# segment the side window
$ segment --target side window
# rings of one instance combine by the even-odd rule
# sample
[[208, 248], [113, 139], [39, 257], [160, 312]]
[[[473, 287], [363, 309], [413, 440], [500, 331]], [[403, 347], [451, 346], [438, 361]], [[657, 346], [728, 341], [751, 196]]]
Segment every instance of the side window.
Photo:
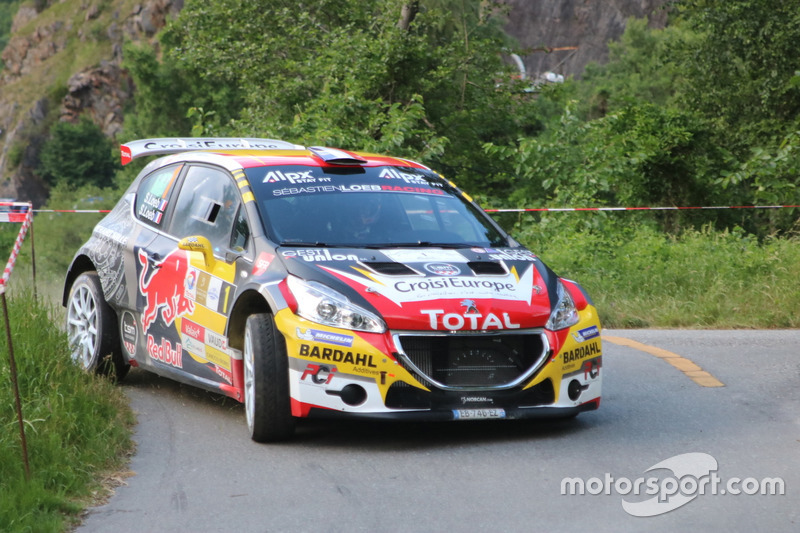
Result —
[[237, 216], [234, 222], [230, 245], [230, 249], [239, 252], [246, 250], [250, 234], [249, 226], [247, 220], [245, 211], [243, 206], [240, 206]]
[[208, 238], [217, 252], [227, 250], [233, 243], [233, 225], [241, 202], [237, 187], [232, 179], [225, 171], [203, 166], [192, 166], [188, 170], [175, 203], [175, 211], [169, 232], [180, 239], [188, 236], [199, 235]]
[[136, 195], [135, 214], [139, 220], [146, 224], [160, 229], [164, 220], [164, 214], [169, 204], [171, 193], [176, 179], [182, 168], [181, 164], [160, 169], [142, 179]]

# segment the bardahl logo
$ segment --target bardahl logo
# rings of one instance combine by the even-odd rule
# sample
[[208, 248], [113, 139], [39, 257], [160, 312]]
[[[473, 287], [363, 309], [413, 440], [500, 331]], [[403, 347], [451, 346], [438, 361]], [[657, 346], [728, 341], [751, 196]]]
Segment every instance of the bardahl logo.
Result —
[[566, 364], [584, 359], [591, 356], [597, 355], [601, 354], [599, 342], [593, 342], [587, 345], [580, 346], [572, 350], [562, 353], [563, 363]]
[[317, 346], [311, 346], [307, 344], [301, 344], [299, 351], [300, 356], [320, 359], [338, 363], [343, 363], [374, 368], [378, 367], [373, 361], [373, 356], [370, 354], [363, 354], [359, 352], [345, 351], [336, 349], [326, 348], [321, 349]]

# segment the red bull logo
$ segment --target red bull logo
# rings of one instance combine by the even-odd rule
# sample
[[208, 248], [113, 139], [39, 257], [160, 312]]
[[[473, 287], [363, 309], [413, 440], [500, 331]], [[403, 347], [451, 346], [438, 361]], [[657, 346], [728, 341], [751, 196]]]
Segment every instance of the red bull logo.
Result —
[[152, 335], [147, 335], [147, 349], [149, 356], [153, 359], [177, 368], [182, 368], [182, 345], [178, 343], [173, 347], [169, 340], [163, 338], [159, 345]]
[[145, 250], [139, 250], [138, 258], [142, 266], [139, 283], [139, 289], [146, 299], [146, 304], [142, 316], [142, 329], [147, 332], [159, 313], [167, 326], [171, 325], [175, 319], [185, 313], [194, 311], [194, 302], [186, 297], [184, 285], [189, 273], [188, 260], [184, 251], [176, 249], [161, 261], [153, 265], [148, 278], [149, 264]]

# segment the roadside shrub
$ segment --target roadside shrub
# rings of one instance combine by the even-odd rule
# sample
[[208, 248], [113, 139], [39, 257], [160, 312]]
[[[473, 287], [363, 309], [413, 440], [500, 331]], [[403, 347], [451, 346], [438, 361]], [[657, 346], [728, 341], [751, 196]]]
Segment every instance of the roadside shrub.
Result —
[[[3, 428], [0, 437], [0, 531], [62, 531], [100, 488], [98, 478], [102, 473], [119, 467], [125, 452], [131, 450], [130, 431], [132, 416], [121, 391], [106, 379], [85, 373], [71, 361], [65, 336], [54, 320], [53, 309], [38, 303], [28, 294], [8, 300], [9, 316], [30, 461], [31, 479], [26, 481], [23, 466], [19, 431], [11, 385], [0, 387], [0, 424]], [[4, 341], [0, 346], [0, 381], [10, 385], [8, 346]]]

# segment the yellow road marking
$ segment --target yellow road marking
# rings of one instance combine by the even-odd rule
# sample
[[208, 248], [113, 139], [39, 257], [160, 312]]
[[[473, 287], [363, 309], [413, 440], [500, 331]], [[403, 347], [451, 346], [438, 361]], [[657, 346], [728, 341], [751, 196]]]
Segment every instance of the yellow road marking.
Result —
[[704, 387], [723, 387], [724, 384], [692, 361], [677, 354], [657, 347], [651, 346], [629, 339], [621, 337], [611, 336], [603, 334], [602, 340], [648, 353], [662, 359], [682, 372], [693, 381], [697, 384]]

